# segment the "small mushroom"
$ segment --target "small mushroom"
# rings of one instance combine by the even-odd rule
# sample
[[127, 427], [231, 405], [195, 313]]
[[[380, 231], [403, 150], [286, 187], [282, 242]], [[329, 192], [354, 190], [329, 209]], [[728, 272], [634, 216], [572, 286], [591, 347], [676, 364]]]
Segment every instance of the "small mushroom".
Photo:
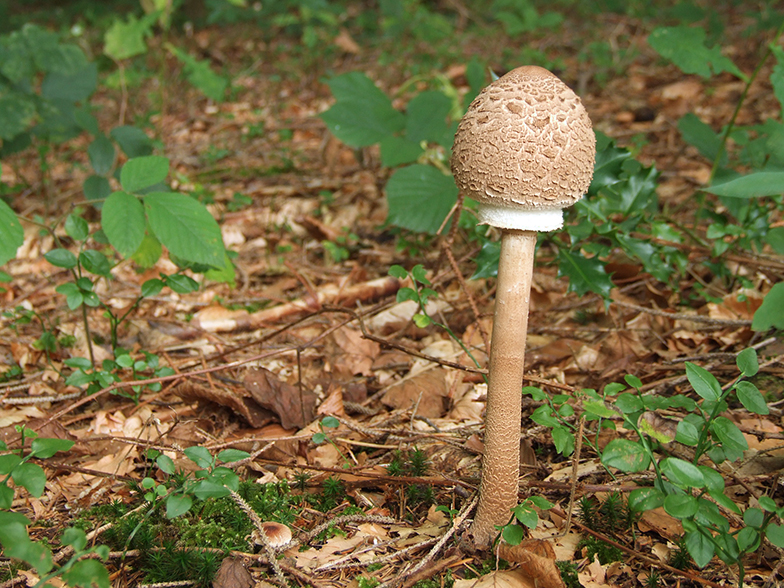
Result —
[[273, 548], [277, 549], [286, 545], [292, 540], [292, 533], [289, 527], [283, 524], [271, 521], [264, 521], [261, 525], [263, 531], [269, 543]]
[[590, 185], [595, 161], [595, 138], [590, 120], [579, 98], [557, 77], [541, 67], [525, 66], [513, 70], [486, 87], [472, 103], [456, 131], [451, 166], [458, 187], [466, 195], [477, 201], [479, 222], [500, 228], [502, 232], [490, 357], [483, 464], [479, 505], [471, 530], [477, 547], [486, 547], [497, 533], [496, 525], [506, 525], [518, 500], [522, 381], [531, 283], [538, 231], [551, 231], [563, 227], [563, 210], [581, 198]]

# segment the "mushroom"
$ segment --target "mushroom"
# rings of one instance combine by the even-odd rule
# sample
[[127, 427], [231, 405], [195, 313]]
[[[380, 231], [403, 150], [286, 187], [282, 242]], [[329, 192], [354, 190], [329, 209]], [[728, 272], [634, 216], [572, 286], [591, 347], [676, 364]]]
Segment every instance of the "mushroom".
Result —
[[545, 69], [534, 66], [525, 66], [513, 70], [487, 86], [474, 100], [457, 128], [451, 161], [452, 170], [459, 190], [478, 202], [478, 222], [501, 228], [501, 244], [491, 345], [483, 461], [479, 504], [471, 530], [476, 547], [487, 547], [497, 533], [496, 526], [506, 524], [518, 502], [522, 380], [531, 282], [538, 231], [551, 231], [563, 227], [563, 210], [581, 198], [590, 185], [595, 161], [595, 138], [590, 120], [579, 98], [557, 77]]

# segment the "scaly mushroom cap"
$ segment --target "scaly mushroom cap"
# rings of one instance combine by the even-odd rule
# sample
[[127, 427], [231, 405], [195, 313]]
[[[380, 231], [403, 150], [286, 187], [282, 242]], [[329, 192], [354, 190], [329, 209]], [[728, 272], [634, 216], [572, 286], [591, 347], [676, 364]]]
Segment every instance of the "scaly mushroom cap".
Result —
[[524, 230], [552, 230], [562, 227], [562, 210], [578, 201], [589, 187], [593, 172], [595, 156], [595, 138], [590, 120], [578, 96], [556, 76], [541, 67], [525, 66], [513, 70], [486, 87], [473, 101], [458, 127], [454, 142], [451, 166], [458, 187], [468, 196], [478, 201], [480, 221], [497, 227]]

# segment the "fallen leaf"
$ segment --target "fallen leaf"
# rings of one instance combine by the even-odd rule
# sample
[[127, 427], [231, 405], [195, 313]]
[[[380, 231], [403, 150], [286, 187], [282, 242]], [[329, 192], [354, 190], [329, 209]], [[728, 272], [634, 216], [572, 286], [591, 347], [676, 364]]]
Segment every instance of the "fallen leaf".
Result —
[[457, 580], [453, 583], [453, 588], [542, 588], [542, 586], [526, 575], [520, 570], [506, 570], [502, 571], [495, 571], [475, 579]]
[[263, 408], [270, 410], [278, 415], [282, 426], [287, 429], [296, 428], [301, 428], [312, 421], [315, 413], [316, 396], [311, 390], [301, 390], [297, 387], [282, 381], [270, 371], [263, 368], [249, 369], [243, 381], [246, 388], [257, 403]]
[[407, 378], [389, 387], [382, 398], [382, 402], [387, 406], [396, 409], [413, 410], [416, 416], [428, 418], [437, 418], [443, 416], [445, 409], [445, 399], [449, 392], [446, 380], [446, 370], [438, 367]]
[[358, 55], [361, 51], [360, 47], [345, 28], [341, 28], [338, 36], [334, 40], [335, 45], [347, 53]]
[[519, 564], [519, 571], [532, 580], [538, 588], [564, 588], [564, 584], [559, 571], [555, 564], [555, 553], [552, 545], [548, 540], [538, 539], [528, 539], [523, 541], [518, 545], [513, 546], [506, 543], [501, 543], [498, 548], [498, 554], [502, 559]]
[[357, 375], [371, 376], [373, 363], [380, 353], [380, 345], [373, 341], [365, 339], [359, 331], [347, 328], [337, 330], [333, 334], [333, 338], [343, 352], [334, 362], [336, 369], [350, 376]]
[[213, 588], [251, 588], [255, 586], [255, 582], [240, 558], [234, 557], [227, 557], [223, 559], [221, 566], [216, 575], [212, 584]]
[[275, 421], [275, 413], [259, 406], [246, 390], [239, 392], [231, 389], [219, 387], [208, 387], [195, 384], [190, 381], [184, 381], [176, 387], [176, 394], [185, 400], [193, 399], [203, 400], [224, 406], [243, 417], [252, 427], [259, 428]]

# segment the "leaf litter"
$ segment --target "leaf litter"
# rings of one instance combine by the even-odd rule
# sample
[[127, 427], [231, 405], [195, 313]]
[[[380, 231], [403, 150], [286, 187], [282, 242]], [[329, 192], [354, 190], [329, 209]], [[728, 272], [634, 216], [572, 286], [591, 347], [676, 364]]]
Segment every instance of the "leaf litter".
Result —
[[[401, 282], [385, 275], [392, 263], [438, 265], [437, 247], [404, 256], [384, 234], [385, 207], [376, 152], [359, 155], [332, 138], [315, 116], [329, 105], [327, 87], [304, 88], [291, 79], [274, 86], [263, 75], [238, 78], [238, 101], [202, 108], [189, 99], [155, 121], [169, 156], [187, 176], [210, 183], [225, 242], [237, 252], [238, 287], [208, 283], [195, 295], [162, 294], [142, 303], [123, 335], [125, 347], [157, 353], [180, 375], [157, 392], [143, 391], [137, 403], [106, 394], [89, 402], [34, 399], [76, 393], [52, 370], [46, 382], [3, 385], [0, 437], [13, 447], [19, 423], [48, 437], [74, 437], [77, 447], [57, 463], [41, 500], [24, 496], [31, 518], [56, 517], [65, 527], [72, 512], [115, 499], [132, 502], [127, 480], [140, 480], [149, 471], [145, 451], [156, 447], [182, 468], [190, 467], [181, 450], [197, 444], [214, 452], [227, 448], [245, 449], [253, 456], [236, 471], [260, 483], [293, 482], [298, 474], [308, 472], [307, 491], [322, 491], [328, 478], [341, 480], [346, 493], [331, 510], [303, 508], [291, 528], [306, 541], [281, 553], [292, 583], [350, 587], [360, 573], [401, 585], [419, 560], [436, 576], [450, 569], [456, 587], [562, 587], [555, 559], [577, 562], [581, 586], [623, 586], [644, 580], [651, 562], [631, 555], [624, 563], [602, 564], [578, 545], [582, 527], [560, 537], [564, 522], [554, 511], [540, 513], [540, 524], [519, 547], [504, 546], [498, 555], [515, 569], [493, 569], [467, 580], [482, 567], [483, 555], [463, 551], [464, 521], [454, 515], [469, 504], [479, 480], [486, 355], [478, 324], [449, 270], [429, 275], [440, 296], [426, 310], [453, 329], [481, 364], [478, 370], [441, 329], [413, 325], [416, 304], [393, 301]], [[602, 386], [635, 373], [648, 391], [686, 393], [682, 361], [703, 361], [717, 375], [730, 377], [736, 352], [756, 341], [748, 326], [762, 299], [758, 289], [722, 291], [703, 307], [691, 311], [636, 266], [618, 266], [613, 301], [606, 311], [599, 297], [570, 295], [552, 266], [539, 264], [532, 299], [525, 383], [541, 385], [552, 394]], [[727, 121], [729, 96], [738, 91], [737, 82], [722, 82], [709, 93], [698, 79], [635, 62], [624, 80], [611, 80], [605, 88], [583, 96], [598, 128], [617, 138], [644, 131], [649, 139], [640, 156], [668, 172], [658, 191], [672, 203], [686, 202], [710, 172], [701, 158], [679, 143], [667, 123], [693, 110], [696, 101], [709, 122]], [[85, 332], [62, 305], [53, 288], [66, 279], [41, 260], [54, 242], [30, 229], [15, 261], [6, 267], [13, 280], [4, 298], [8, 310], [21, 304], [59, 320], [58, 333], [75, 337], [69, 354], [87, 356]], [[778, 421], [733, 408], [729, 414], [741, 427], [750, 448], [738, 470], [727, 475], [727, 492], [737, 504], [754, 505], [755, 495], [782, 466], [784, 435]], [[521, 481], [521, 491], [542, 493], [567, 509], [572, 465], [556, 454], [548, 430], [529, 421], [537, 403], [530, 403], [522, 416], [529, 450]], [[641, 535], [628, 549], [666, 564], [682, 531], [679, 521], [660, 509], [647, 511], [635, 525]], [[31, 376], [46, 369], [46, 356], [31, 344], [40, 333], [32, 324], [13, 330], [6, 320], [5, 361]], [[242, 552], [224, 558], [214, 586], [239, 588], [252, 585], [268, 572], [263, 555]], [[578, 494], [600, 495], [633, 482], [630, 477], [612, 480], [590, 453], [578, 467]], [[120, 266], [109, 289], [116, 308], [128, 306], [145, 277]], [[360, 240], [349, 261], [330, 261], [320, 242], [339, 238], [347, 226]], [[423, 474], [390, 475], [389, 469], [397, 454], [422, 450], [430, 465]], [[481, 328], [489, 333], [493, 279], [479, 279], [471, 288], [481, 310]], [[270, 131], [246, 149], [241, 146], [249, 125], [262, 123], [269, 131], [293, 128], [290, 146], [273, 139]], [[378, 68], [346, 30], [334, 42], [371, 71]], [[202, 169], [201, 155], [214, 142], [237, 148], [220, 165]], [[70, 167], [54, 166], [51, 179], [64, 194], [82, 182]], [[288, 148], [297, 171], [247, 177], [239, 169], [267, 170], [280, 165]], [[781, 397], [781, 361], [765, 366], [771, 397]], [[758, 260], [737, 251], [731, 257], [739, 274], [761, 272]], [[253, 205], [236, 213], [226, 209], [235, 191], [252, 197]], [[434, 491], [429, 501], [413, 501], [406, 490], [417, 485]], [[731, 576], [716, 562], [704, 572], [714, 584]], [[633, 111], [641, 104], [659, 109], [660, 117], [646, 122]], [[107, 328], [97, 313], [90, 317], [92, 331], [106, 338]], [[335, 520], [328, 538], [309, 537], [311, 530]], [[764, 347], [770, 356], [782, 357], [781, 341], [771, 341]], [[326, 415], [338, 417], [337, 428], [318, 427]], [[761, 582], [769, 572], [761, 565], [749, 575]], [[165, 258], [149, 274], [173, 269]], [[599, 442], [600, 448], [621, 433], [608, 432]], [[434, 508], [436, 504], [454, 509], [453, 518]], [[330, 191], [333, 204], [325, 206], [321, 192]], [[312, 438], [323, 431], [328, 441], [316, 444]], [[110, 357], [107, 347], [98, 346], [98, 357]], [[33, 523], [32, 534], [44, 534], [42, 525]], [[343, 514], [357, 504], [365, 513]], [[66, 354], [51, 358], [59, 369]]]

